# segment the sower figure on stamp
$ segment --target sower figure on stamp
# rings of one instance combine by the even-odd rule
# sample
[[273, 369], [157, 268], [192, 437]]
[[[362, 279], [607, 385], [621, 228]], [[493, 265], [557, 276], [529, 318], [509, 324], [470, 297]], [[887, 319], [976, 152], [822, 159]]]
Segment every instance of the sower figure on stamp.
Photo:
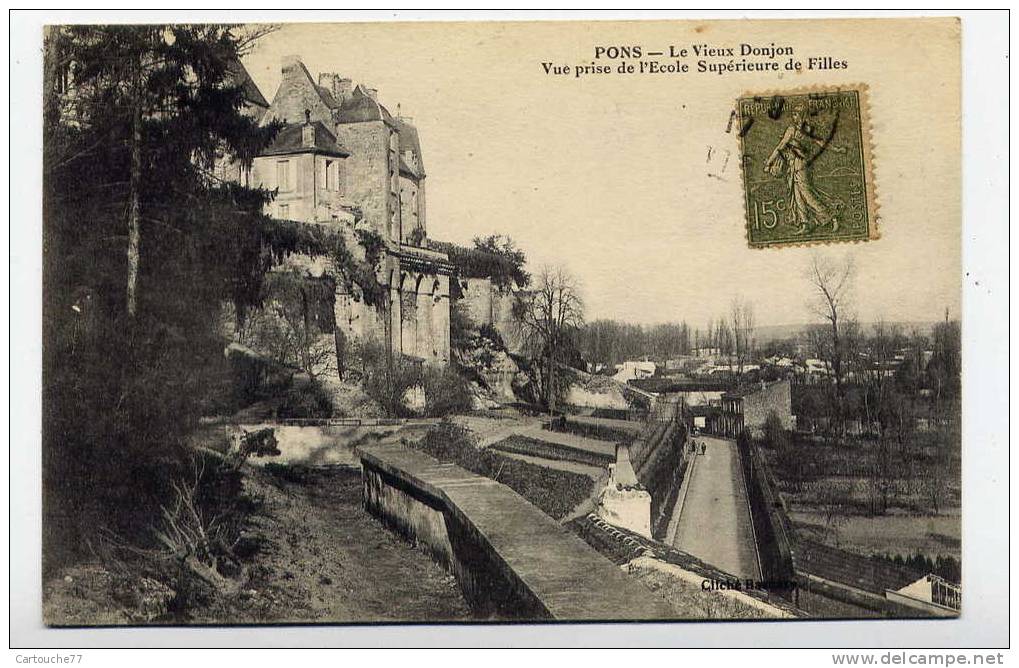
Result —
[[[836, 126], [833, 121], [828, 138], [817, 137], [812, 126], [805, 118], [805, 109], [803, 105], [798, 105], [792, 109], [791, 122], [777, 145], [765, 163], [764, 170], [774, 176], [779, 176], [787, 165], [791, 208], [792, 223], [799, 226], [796, 233], [801, 234], [807, 231], [815, 220], [817, 225], [831, 225], [833, 232], [838, 230], [837, 204], [828, 203], [826, 195], [816, 188], [811, 181], [809, 169], [812, 163], [827, 149]], [[847, 149], [837, 146], [829, 146], [834, 153], [844, 153]]]

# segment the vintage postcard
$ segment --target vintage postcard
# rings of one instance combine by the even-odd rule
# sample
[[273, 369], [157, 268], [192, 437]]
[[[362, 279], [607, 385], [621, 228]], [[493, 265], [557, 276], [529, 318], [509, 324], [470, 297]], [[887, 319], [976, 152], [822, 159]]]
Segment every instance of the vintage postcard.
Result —
[[50, 25], [43, 34], [43, 617], [49, 626], [553, 622], [957, 617], [962, 599], [960, 23], [955, 18], [842, 20], [588, 21]]

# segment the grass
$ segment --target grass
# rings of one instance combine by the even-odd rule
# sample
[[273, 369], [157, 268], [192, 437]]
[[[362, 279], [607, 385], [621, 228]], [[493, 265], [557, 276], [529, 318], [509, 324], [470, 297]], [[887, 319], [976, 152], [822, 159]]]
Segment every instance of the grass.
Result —
[[798, 535], [862, 554], [922, 554], [932, 558], [939, 556], [959, 557], [961, 552], [961, 526], [959, 511], [961, 503], [959, 443], [947, 437], [933, 434], [915, 434], [909, 443], [886, 442], [884, 446], [872, 439], [850, 438], [840, 442], [831, 442], [793, 433], [784, 445], [777, 448], [762, 447], [761, 452], [767, 459]]
[[245, 491], [263, 501], [250, 517], [244, 533], [253, 546], [240, 555], [245, 565], [236, 592], [196, 602], [185, 618], [146, 617], [144, 604], [173, 593], [150, 581], [124, 578], [107, 564], [83, 564], [61, 570], [45, 581], [43, 606], [46, 622], [67, 625], [162, 623], [219, 624], [416, 622], [469, 621], [473, 616], [453, 577], [427, 555], [391, 532], [361, 509], [361, 478], [357, 469], [270, 465], [265, 468], [245, 468]]
[[544, 458], [556, 461], [566, 461], [599, 467], [604, 467], [616, 460], [613, 456], [603, 455], [556, 443], [552, 443], [520, 435], [515, 434], [490, 446], [490, 448], [507, 452]]
[[614, 442], [620, 442], [629, 443], [639, 433], [639, 429], [629, 430], [622, 428], [616, 428], [606, 425], [582, 422], [564, 417], [559, 419], [551, 421], [546, 428], [556, 432], [569, 433], [584, 437]]
[[[863, 554], [889, 553], [906, 555], [918, 552], [931, 557], [942, 556], [951, 556], [958, 559], [961, 554], [961, 517], [945, 515], [935, 516], [887, 515], [874, 517], [852, 516], [842, 519], [837, 527], [838, 541], [840, 547]], [[824, 541], [830, 534], [822, 513], [794, 509], [790, 516], [798, 531], [806, 537]]]

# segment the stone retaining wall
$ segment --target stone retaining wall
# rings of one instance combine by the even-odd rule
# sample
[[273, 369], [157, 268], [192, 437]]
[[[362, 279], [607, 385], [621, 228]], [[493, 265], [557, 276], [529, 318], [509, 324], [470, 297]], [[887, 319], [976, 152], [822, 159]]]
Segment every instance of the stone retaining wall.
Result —
[[668, 618], [670, 610], [663, 600], [630, 578], [581, 539], [504, 485], [399, 445], [373, 445], [358, 449], [362, 465], [365, 509], [389, 527], [423, 547], [455, 576], [465, 597], [479, 617], [524, 620], [643, 620]]

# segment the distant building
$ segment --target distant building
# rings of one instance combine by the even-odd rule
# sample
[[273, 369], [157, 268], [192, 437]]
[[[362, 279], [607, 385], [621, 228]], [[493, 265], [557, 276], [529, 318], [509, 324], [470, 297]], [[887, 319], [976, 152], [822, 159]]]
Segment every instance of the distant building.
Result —
[[957, 616], [961, 605], [961, 587], [934, 574], [928, 574], [912, 583], [897, 590], [887, 590], [885, 594], [888, 599], [904, 605], [922, 610], [936, 616], [948, 616], [952, 617]]
[[656, 363], [649, 361], [627, 361], [622, 364], [617, 366], [617, 372], [613, 377], [614, 380], [625, 383], [631, 380], [636, 380], [654, 377], [657, 368]]
[[700, 358], [718, 358], [721, 354], [721, 350], [717, 347], [700, 347], [693, 350], [693, 356]]
[[794, 425], [791, 407], [791, 388], [788, 379], [774, 382], [749, 385], [737, 390], [724, 393], [721, 397], [721, 410], [712, 426], [713, 430], [723, 435], [735, 438], [746, 428], [754, 436], [762, 435], [765, 422], [770, 414], [775, 413], [784, 429], [792, 429]]

